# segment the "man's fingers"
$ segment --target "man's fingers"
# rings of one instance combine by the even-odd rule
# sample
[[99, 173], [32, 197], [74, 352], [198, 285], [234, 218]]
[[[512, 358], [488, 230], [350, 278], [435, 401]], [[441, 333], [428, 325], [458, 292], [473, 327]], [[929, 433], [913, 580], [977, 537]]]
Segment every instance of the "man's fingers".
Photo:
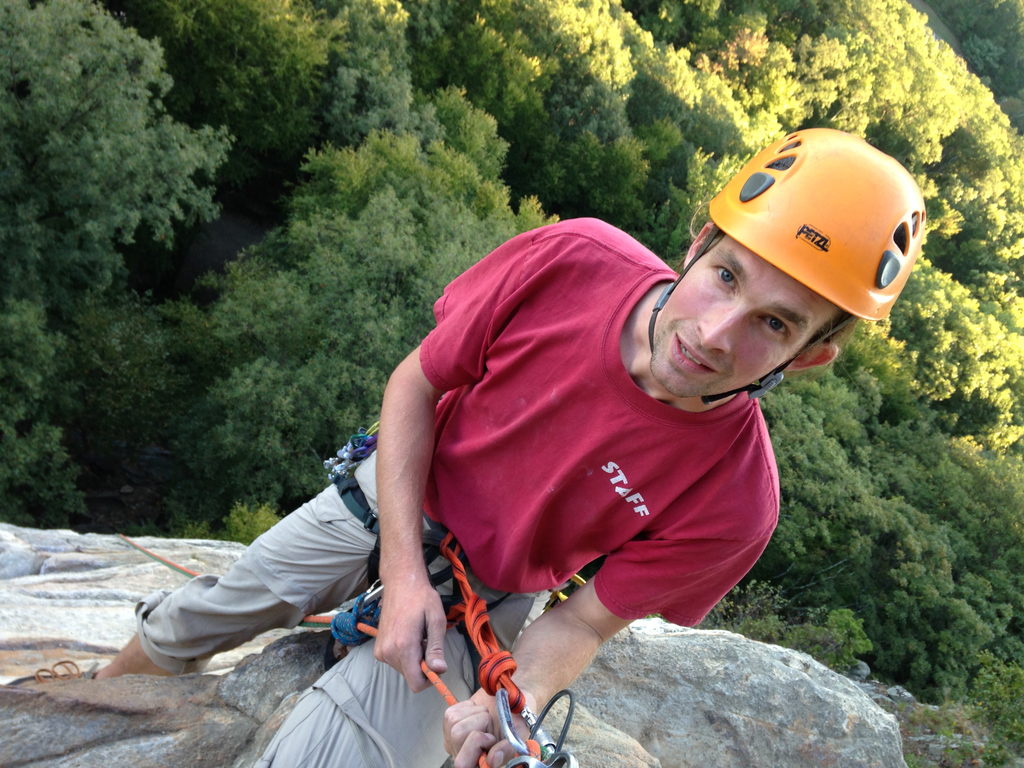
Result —
[[391, 635], [384, 635], [375, 642], [373, 652], [376, 659], [391, 666], [401, 674], [412, 691], [418, 693], [430, 686], [430, 682], [424, 675], [420, 665], [423, 658], [423, 651], [422, 642], [415, 639], [413, 634], [411, 644], [407, 645], [390, 641]]
[[425, 690], [430, 687], [431, 683], [425, 676], [422, 670], [421, 665], [422, 657], [419, 655], [406, 655], [403, 660], [399, 670], [406, 681], [407, 685], [412, 692], [417, 693]]
[[420, 666], [425, 661], [430, 670], [439, 674], [447, 670], [444, 654], [444, 639], [447, 628], [447, 623], [439, 597], [432, 587], [418, 593], [414, 591], [407, 598], [396, 605], [394, 595], [385, 594], [378, 636], [375, 643], [374, 657], [398, 670], [412, 691], [418, 693], [431, 685]]
[[488, 764], [494, 768], [500, 768], [517, 756], [517, 753], [507, 740], [502, 740], [495, 745], [490, 751], [487, 756]]
[[446, 709], [443, 720], [443, 727], [446, 751], [452, 755], [457, 755], [466, 740], [475, 732], [489, 732], [491, 720], [488, 710], [469, 700], [463, 700]]
[[[480, 755], [484, 753], [495, 743], [496, 739], [492, 734], [481, 731], [474, 731], [464, 741], [461, 748], [453, 761], [453, 768], [478, 768]], [[501, 766], [505, 763], [491, 764]]]

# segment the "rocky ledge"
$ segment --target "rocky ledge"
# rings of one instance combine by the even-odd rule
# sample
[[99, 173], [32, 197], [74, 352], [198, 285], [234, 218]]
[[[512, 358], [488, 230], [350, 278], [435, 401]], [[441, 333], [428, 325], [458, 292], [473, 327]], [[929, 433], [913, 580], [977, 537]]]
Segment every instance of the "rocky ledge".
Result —
[[[822, 768], [905, 768], [897, 722], [854, 682], [833, 672], [807, 655], [726, 632], [689, 629], [645, 619], [607, 643], [588, 672], [573, 687], [579, 705], [567, 740], [582, 768]], [[9, 768], [89, 766], [145, 768], [172, 765], [217, 768], [250, 766], [288, 712], [297, 695], [319, 675], [323, 633], [303, 630], [270, 632], [237, 651], [214, 658], [207, 674], [168, 678], [134, 676], [102, 681], [85, 680], [0, 687], [3, 737], [0, 741], [0, 764]], [[172, 588], [186, 579], [113, 536], [27, 529], [0, 523], [0, 682], [6, 682], [68, 657], [82, 666], [107, 661], [134, 632], [133, 604], [153, 588]], [[138, 543], [194, 571], [221, 572], [242, 553], [242, 546], [219, 541], [148, 539]]]

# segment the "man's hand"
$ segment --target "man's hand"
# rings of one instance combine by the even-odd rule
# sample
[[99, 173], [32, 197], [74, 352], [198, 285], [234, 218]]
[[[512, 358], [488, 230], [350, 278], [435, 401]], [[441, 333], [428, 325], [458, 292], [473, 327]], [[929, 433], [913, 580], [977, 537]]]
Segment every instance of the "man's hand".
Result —
[[[518, 754], [512, 744], [494, 734], [499, 731], [494, 699], [481, 689], [470, 698], [446, 709], [443, 721], [445, 749], [453, 758], [453, 768], [478, 768], [480, 755], [486, 753], [490, 768], [501, 768]], [[513, 721], [521, 740], [525, 741], [530, 733], [524, 722], [519, 716], [513, 715]], [[532, 697], [526, 692], [528, 705], [533, 707]]]
[[374, 653], [375, 658], [391, 666], [400, 672], [413, 692], [420, 692], [431, 685], [423, 673], [420, 664], [421, 660], [425, 660], [429, 669], [439, 674], [448, 670], [444, 655], [444, 637], [448, 625], [439, 594], [425, 578], [419, 578], [400, 590], [390, 586], [385, 588], [382, 599], [382, 607]]

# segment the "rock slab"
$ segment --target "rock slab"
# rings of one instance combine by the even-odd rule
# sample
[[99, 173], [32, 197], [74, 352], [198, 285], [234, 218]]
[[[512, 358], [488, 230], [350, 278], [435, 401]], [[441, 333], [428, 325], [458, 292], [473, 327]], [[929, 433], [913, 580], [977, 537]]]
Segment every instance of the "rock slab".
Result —
[[[593, 665], [572, 687], [578, 704], [567, 741], [582, 768], [905, 768], [896, 720], [853, 683], [803, 654], [726, 632], [693, 630], [644, 619], [604, 645]], [[320, 674], [324, 632], [282, 631], [265, 634], [235, 653], [216, 656], [210, 668], [220, 673], [171, 678], [132, 676], [116, 679], [0, 687], [0, 766], [7, 768], [189, 766], [193, 768], [246, 767], [257, 758], [302, 691]], [[61, 531], [41, 531], [0, 524], [0, 683], [64, 657], [83, 664], [111, 657], [134, 633], [133, 604], [153, 589], [172, 588], [186, 579], [114, 537]], [[198, 540], [140, 539], [140, 544], [194, 571], [223, 572], [244, 550], [239, 544]], [[561, 726], [558, 708], [545, 726], [553, 734]]]
[[641, 620], [605, 644], [589, 670], [574, 684], [575, 693], [600, 719], [613, 724], [636, 739], [667, 768], [905, 768], [897, 718], [883, 710], [857, 685], [801, 652], [750, 640], [731, 632], [692, 630], [656, 620]]
[[[135, 632], [134, 604], [155, 589], [174, 589], [189, 578], [148, 556], [114, 535], [81, 534], [68, 530], [39, 530], [0, 523], [0, 685], [63, 659], [72, 659], [83, 668], [108, 662]], [[141, 537], [135, 543], [189, 570], [202, 573], [223, 573], [246, 549], [242, 544], [222, 541]], [[208, 671], [225, 671], [285, 633], [278, 630], [262, 635], [240, 649], [214, 657]]]

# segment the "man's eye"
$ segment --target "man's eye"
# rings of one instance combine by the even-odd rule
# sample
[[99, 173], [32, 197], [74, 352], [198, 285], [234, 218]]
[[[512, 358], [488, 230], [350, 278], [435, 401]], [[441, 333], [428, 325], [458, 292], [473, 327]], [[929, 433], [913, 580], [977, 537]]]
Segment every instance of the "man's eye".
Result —
[[785, 325], [782, 321], [775, 317], [770, 317], [766, 319], [770, 328], [774, 331], [785, 331]]
[[729, 270], [725, 268], [720, 268], [719, 273], [720, 279], [724, 282], [729, 283], [733, 282], [734, 278], [733, 274]]

